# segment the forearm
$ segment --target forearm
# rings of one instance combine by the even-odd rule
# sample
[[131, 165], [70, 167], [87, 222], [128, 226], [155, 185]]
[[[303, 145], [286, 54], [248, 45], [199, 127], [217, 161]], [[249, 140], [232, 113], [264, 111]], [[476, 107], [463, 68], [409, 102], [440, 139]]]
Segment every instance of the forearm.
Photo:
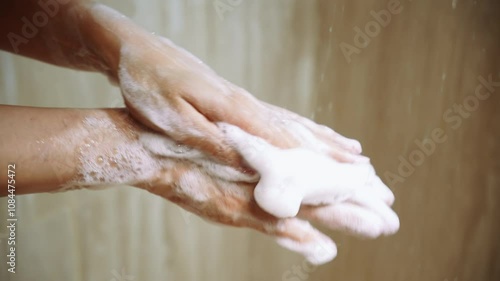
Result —
[[[0, 141], [0, 196], [6, 196], [8, 182], [7, 171], [9, 164], [15, 164], [15, 180], [16, 194], [23, 194], [55, 191], [70, 185], [90, 187], [106, 184], [134, 184], [138, 182], [136, 167], [123, 159], [125, 151], [128, 158], [141, 157], [148, 161], [147, 156], [141, 154], [137, 141], [138, 128], [131, 125], [127, 120], [128, 113], [123, 110], [108, 109], [104, 110], [56, 109], [7, 106], [0, 106], [0, 130], [2, 134]], [[135, 162], [133, 158], [129, 162]]]
[[0, 48], [4, 50], [53, 64], [82, 70], [99, 71], [105, 73], [115, 80], [120, 56], [120, 49], [125, 42], [140, 42], [145, 40], [150, 34], [119, 13], [107, 7], [85, 0], [67, 0], [59, 2], [55, 0], [7, 0], [0, 4]]

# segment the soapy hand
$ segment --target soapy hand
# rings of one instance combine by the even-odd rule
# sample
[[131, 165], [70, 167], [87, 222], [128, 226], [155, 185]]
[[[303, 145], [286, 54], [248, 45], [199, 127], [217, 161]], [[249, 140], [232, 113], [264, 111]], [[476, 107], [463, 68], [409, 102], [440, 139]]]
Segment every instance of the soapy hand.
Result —
[[[143, 134], [140, 141], [154, 156], [174, 160], [176, 164], [163, 172], [154, 183], [148, 183], [146, 189], [172, 201], [186, 209], [207, 219], [229, 225], [253, 228], [276, 237], [279, 245], [303, 254], [313, 264], [324, 263], [336, 257], [336, 247], [332, 240], [312, 227], [308, 221], [316, 222], [332, 229], [346, 231], [367, 237], [393, 234], [399, 227], [399, 220], [390, 207], [394, 199], [393, 194], [376, 176], [368, 158], [361, 156], [361, 145], [355, 140], [348, 139], [327, 128], [286, 110], [261, 102], [244, 90], [224, 80], [195, 57], [163, 38], [151, 37], [151, 41], [143, 41], [142, 46], [122, 46], [119, 73], [120, 86], [128, 108], [136, 120], [169, 138], [150, 133]], [[256, 170], [258, 175], [240, 172], [247, 167]]]
[[[297, 217], [289, 218], [278, 218], [262, 210], [254, 199], [254, 193], [255, 183], [248, 183], [240, 181], [228, 181], [207, 173], [203, 167], [190, 161], [176, 161], [175, 165], [164, 171], [155, 182], [148, 182], [148, 190], [173, 202], [205, 219], [231, 226], [252, 228], [274, 237], [281, 246], [301, 254], [310, 262], [318, 265], [331, 261], [337, 254], [337, 249], [335, 244], [330, 238], [313, 227], [308, 221], [317, 223], [330, 229], [344, 231], [364, 237], [373, 238], [383, 235], [389, 235], [395, 232], [399, 224], [397, 217], [389, 207], [393, 199], [392, 194], [381, 185], [363, 186], [351, 196], [334, 204], [316, 206], [308, 205], [302, 205]], [[285, 202], [286, 198], [281, 198], [281, 202]]]
[[178, 143], [198, 149], [223, 164], [244, 170], [242, 158], [233, 147], [228, 144], [224, 136], [213, 122], [223, 122], [235, 125], [252, 134], [260, 137], [277, 147], [283, 148], [306, 147], [327, 155], [341, 162], [368, 162], [366, 157], [359, 155], [361, 148], [359, 142], [344, 137], [327, 128], [286, 110], [261, 102], [244, 90], [226, 81], [193, 55], [175, 45], [167, 39], [151, 35], [136, 44], [122, 46], [120, 62], [118, 71], [119, 83], [127, 106], [136, 119], [150, 128], [166, 135]]
[[217, 124], [230, 144], [239, 151], [248, 162], [260, 175], [260, 180], [256, 187], [258, 179], [213, 162], [196, 149], [176, 145], [174, 141], [152, 133], [143, 133], [139, 140], [148, 151], [166, 161], [174, 161], [175, 165], [162, 172], [156, 181], [148, 184], [150, 192], [157, 194], [206, 219], [228, 225], [253, 228], [275, 237], [278, 243], [284, 247], [302, 254], [313, 264], [323, 264], [333, 259], [337, 252], [335, 244], [331, 239], [311, 226], [309, 221], [318, 223], [331, 229], [344, 231], [361, 236], [371, 238], [395, 233], [399, 227], [398, 217], [390, 208], [394, 200], [393, 194], [380, 180], [375, 174], [373, 168], [367, 163], [354, 164], [337, 162], [328, 157], [307, 149], [300, 148], [290, 149], [280, 149], [272, 146], [260, 138], [248, 134], [237, 127], [224, 123]]

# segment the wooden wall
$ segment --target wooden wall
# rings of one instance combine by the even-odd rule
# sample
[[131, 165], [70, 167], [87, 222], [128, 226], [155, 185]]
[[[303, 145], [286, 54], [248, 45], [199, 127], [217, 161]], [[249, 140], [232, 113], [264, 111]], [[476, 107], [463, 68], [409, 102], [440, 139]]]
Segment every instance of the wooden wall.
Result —
[[[175, 0], [125, 1], [104, 1], [152, 31], [170, 38], [200, 57], [225, 77], [249, 90], [260, 98], [308, 116], [362, 142], [365, 151], [396, 194], [395, 208], [401, 219], [401, 230], [396, 235], [371, 241], [330, 233], [339, 244], [339, 255], [332, 263], [313, 269], [303, 267], [303, 258], [282, 249], [269, 239], [253, 231], [227, 228], [206, 223], [160, 198], [128, 187], [97, 192], [85, 191], [19, 197], [19, 272], [14, 276], [6, 274], [3, 254], [0, 258], [1, 280], [119, 280], [118, 275], [140, 280], [308, 280], [376, 281], [427, 280], [431, 281], [500, 280], [500, 160], [500, 85], [500, 6], [498, 1], [450, 0], [446, 1], [332, 0], [303, 1], [295, 0], [254, 1], [248, 0]], [[61, 69], [4, 53], [0, 53], [0, 103], [41, 106], [80, 107], [122, 106], [119, 91], [98, 75]], [[475, 94], [483, 78], [498, 82], [490, 91], [484, 86]], [[376, 24], [374, 14], [392, 16]], [[6, 199], [0, 199], [0, 210], [6, 210]], [[1, 239], [0, 247], [4, 253], [6, 243]], [[227, 10], [216, 10], [223, 3]]]

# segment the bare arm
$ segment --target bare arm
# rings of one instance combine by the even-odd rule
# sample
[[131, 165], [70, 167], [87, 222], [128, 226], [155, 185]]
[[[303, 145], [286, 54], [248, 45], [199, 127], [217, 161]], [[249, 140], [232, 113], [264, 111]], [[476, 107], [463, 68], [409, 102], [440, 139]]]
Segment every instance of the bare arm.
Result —
[[[224, 136], [213, 122], [223, 122], [235, 125], [254, 135], [261, 137], [277, 147], [286, 148], [305, 146], [315, 148], [337, 160], [345, 162], [366, 162], [366, 158], [359, 155], [361, 148], [357, 141], [347, 139], [329, 129], [288, 111], [268, 105], [258, 100], [243, 89], [223, 79], [193, 55], [164, 38], [153, 35], [109, 7], [82, 0], [37, 1], [33, 0], [8, 0], [0, 3], [0, 48], [9, 51], [57, 65], [84, 70], [95, 70], [106, 74], [119, 84], [127, 106], [132, 116], [147, 127], [168, 136], [176, 141], [200, 149], [221, 163], [244, 169], [241, 156], [224, 141]], [[310, 139], [317, 139], [311, 146]], [[47, 15], [46, 22], [41, 15]], [[48, 9], [47, 3], [53, 3]]]
[[[80, 186], [93, 186], [105, 184], [139, 184], [141, 179], [134, 169], [138, 165], [126, 165], [118, 162], [123, 159], [113, 159], [113, 152], [118, 148], [130, 151], [129, 157], [142, 157], [148, 161], [155, 161], [138, 147], [136, 137], [142, 126], [131, 123], [125, 110], [109, 109], [62, 109], [9, 106], [0, 105], [0, 130], [2, 134], [0, 141], [0, 165], [2, 171], [0, 178], [2, 188], [0, 192], [1, 197], [6, 195], [7, 174], [6, 170], [9, 164], [15, 164], [16, 176], [15, 180], [16, 194], [38, 193], [55, 191], [65, 186], [76, 184]], [[112, 177], [101, 171], [107, 169], [113, 169], [113, 165], [119, 165], [123, 169], [121, 175], [127, 175], [122, 178], [118, 176]], [[148, 180], [153, 180], [153, 174], [151, 174]], [[91, 169], [94, 163], [95, 169]]]
[[116, 72], [118, 64], [121, 42], [130, 38], [126, 34], [132, 34], [134, 30], [138, 31], [142, 30], [128, 19], [110, 9], [107, 14], [95, 15], [91, 11], [95, 3], [87, 0], [8, 0], [0, 2], [0, 49], [20, 55], [29, 57], [52, 64], [81, 70], [98, 71], [105, 73], [113, 79], [117, 79]]
[[[113, 62], [110, 57], [106, 57], [98, 50], [94, 40], [101, 39], [108, 50], [113, 46], [112, 38], [105, 35], [102, 29], [95, 28], [94, 23], [90, 21], [85, 12], [88, 1], [82, 0], [51, 1], [25, 0], [21, 1], [7, 0], [0, 4], [1, 15], [0, 20], [0, 49], [39, 60], [56, 65], [85, 70], [96, 70], [106, 72]], [[83, 31], [92, 29], [95, 36], [89, 37]]]

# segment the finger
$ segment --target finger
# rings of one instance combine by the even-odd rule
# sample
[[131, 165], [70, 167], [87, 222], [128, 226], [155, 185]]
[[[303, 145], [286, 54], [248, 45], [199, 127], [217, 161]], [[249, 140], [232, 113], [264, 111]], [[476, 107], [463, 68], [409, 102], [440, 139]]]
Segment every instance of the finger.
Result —
[[[235, 125], [251, 135], [261, 138], [273, 146], [282, 149], [288, 149], [298, 147], [302, 144], [296, 136], [295, 132], [288, 127], [288, 125], [280, 124], [273, 124], [272, 121], [265, 117], [268, 110], [263, 106], [259, 104], [253, 104], [248, 109], [244, 109], [236, 114], [229, 115], [224, 119], [219, 119], [221, 121]], [[241, 106], [237, 103], [233, 106]], [[238, 102], [237, 98], [233, 102]]]
[[328, 262], [334, 259], [337, 254], [337, 248], [335, 244], [330, 238], [311, 226], [309, 222], [295, 218], [279, 219], [274, 218], [262, 221], [261, 219], [251, 220], [246, 220], [244, 224], [240, 224], [240, 226], [250, 227], [262, 232], [275, 238], [277, 243], [281, 246], [287, 249], [298, 253], [304, 256], [308, 262], [314, 265], [320, 265]]
[[352, 163], [359, 164], [370, 163], [370, 158], [367, 157], [363, 155], [357, 154], [351, 152], [336, 146], [333, 145], [328, 147], [327, 153], [330, 157], [340, 162], [345, 163]]
[[378, 214], [366, 208], [347, 202], [336, 204], [317, 207], [311, 206], [302, 206], [299, 213], [299, 217], [316, 222], [330, 229], [345, 232], [367, 238], [375, 238], [383, 234], [384, 228], [384, 223]]
[[294, 120], [287, 124], [287, 128], [289, 128], [294, 138], [301, 139], [300, 143], [307, 148], [323, 153], [327, 153], [333, 158], [340, 162], [353, 163], [369, 163], [369, 158], [358, 154], [362, 152], [361, 144], [356, 140], [347, 138], [335, 132], [326, 126], [317, 124], [312, 121], [294, 113], [278, 107], [268, 104], [264, 104], [272, 110], [280, 112]]
[[[361, 155], [357, 153], [353, 153], [351, 149], [346, 149], [346, 146], [340, 143], [336, 142], [331, 139], [324, 136], [324, 134], [315, 132], [302, 124], [298, 122], [291, 122], [288, 126], [294, 137], [300, 140], [302, 147], [307, 148], [320, 153], [325, 153], [336, 160], [340, 162], [347, 163], [369, 163], [369, 158], [365, 156]], [[317, 126], [319, 125], [313, 124]]]
[[[216, 78], [203, 75], [202, 79], [198, 78], [194, 81], [188, 84], [190, 88], [183, 91], [183, 98], [199, 111], [202, 115], [207, 116], [210, 121], [215, 122], [223, 122], [234, 125], [248, 132], [253, 135], [258, 136], [264, 139], [275, 146], [282, 148], [291, 148], [299, 145], [290, 135], [286, 130], [282, 130], [279, 126], [275, 127], [269, 126], [269, 120], [266, 116], [267, 110], [257, 99], [242, 89], [238, 89], [233, 85], [220, 78]], [[206, 81], [206, 84], [199, 81]]]
[[360, 142], [354, 139], [351, 139], [343, 136], [326, 126], [318, 124], [313, 121], [288, 110], [275, 106], [271, 104], [265, 103], [266, 106], [272, 110], [278, 111], [293, 118], [297, 122], [301, 123], [303, 125], [317, 136], [323, 140], [327, 142], [332, 142], [333, 145], [339, 146], [343, 149], [355, 154], [359, 154], [362, 152], [362, 148]]
[[315, 134], [322, 137], [325, 141], [329, 142], [333, 145], [339, 146], [343, 149], [350, 152], [355, 154], [359, 154], [362, 152], [362, 148], [361, 143], [357, 140], [346, 137], [336, 132], [330, 128], [326, 126], [318, 124], [312, 121], [302, 117], [299, 121], [300, 122]]
[[[253, 185], [249, 184], [235, 184], [226, 182], [222, 185], [218, 184], [223, 182], [219, 181], [206, 180], [206, 183], [212, 186], [220, 199], [207, 202], [201, 204], [195, 200], [194, 202], [185, 199], [177, 200], [171, 196], [169, 199], [180, 205], [182, 207], [216, 223], [221, 223], [234, 226], [252, 228], [275, 238], [280, 245], [288, 249], [301, 254], [311, 263], [318, 265], [331, 261], [337, 255], [337, 249], [334, 243], [331, 239], [314, 228], [308, 222], [295, 218], [279, 219], [263, 211], [252, 198], [252, 193]], [[193, 183], [183, 180], [179, 183], [191, 186]]]
[[[214, 179], [206, 176], [204, 172], [196, 168], [174, 173], [172, 181], [176, 183], [164, 196], [184, 208], [214, 222], [235, 226], [252, 228], [274, 237], [278, 243], [286, 248], [304, 255], [308, 261], [314, 264], [320, 264], [330, 261], [336, 256], [337, 250], [335, 244], [326, 236], [314, 228], [307, 222], [296, 218], [286, 219], [279, 219], [267, 213], [258, 206], [252, 196], [253, 184], [237, 184]], [[197, 194], [196, 188], [203, 183], [204, 195]], [[188, 169], [193, 164], [186, 164]]]
[[318, 127], [314, 129], [318, 130], [318, 134], [322, 133], [323, 134], [334, 142], [339, 144], [345, 149], [355, 154], [359, 154], [362, 152], [362, 148], [361, 144], [358, 140], [354, 139], [348, 138], [338, 133], [326, 126], [322, 125], [317, 125]]
[[162, 134], [151, 132], [144, 132], [140, 134], [139, 139], [144, 147], [154, 154], [162, 157], [175, 158], [191, 161], [201, 166], [207, 174], [218, 177], [226, 181], [243, 182], [258, 182], [258, 174], [250, 175], [252, 174], [243, 173], [232, 167], [217, 163], [210, 159], [208, 159], [204, 153], [187, 145], [182, 145], [175, 142], [171, 139]]
[[357, 194], [348, 200], [354, 203], [369, 210], [380, 217], [383, 222], [382, 229], [382, 233], [386, 235], [391, 235], [395, 233], [399, 230], [400, 224], [399, 219], [397, 215], [388, 205], [381, 201], [366, 194]]
[[395, 198], [394, 194], [387, 185], [385, 185], [379, 177], [375, 175], [371, 181], [371, 183], [366, 185], [362, 188], [355, 192], [365, 194], [373, 198], [378, 198], [382, 201], [389, 206], [392, 206], [395, 200]]
[[334, 259], [337, 254], [337, 248], [334, 242], [330, 238], [311, 226], [309, 222], [294, 218], [283, 220], [281, 220], [269, 234], [275, 235], [277, 243], [283, 247], [290, 250], [302, 254], [312, 265], [320, 265], [328, 262]]

